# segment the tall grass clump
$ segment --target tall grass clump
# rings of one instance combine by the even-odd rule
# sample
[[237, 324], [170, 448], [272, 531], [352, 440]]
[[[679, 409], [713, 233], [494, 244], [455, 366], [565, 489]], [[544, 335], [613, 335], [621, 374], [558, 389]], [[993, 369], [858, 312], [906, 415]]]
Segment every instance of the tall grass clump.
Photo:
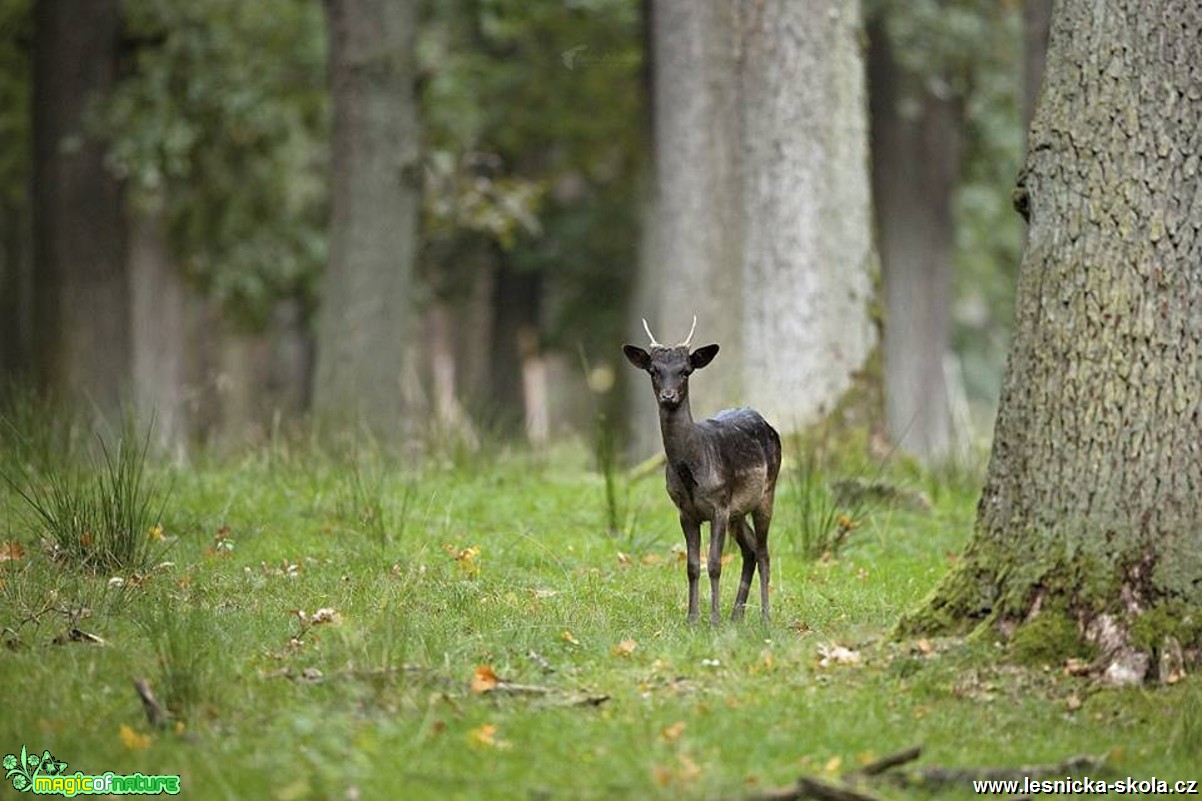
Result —
[[416, 495], [416, 484], [412, 481], [405, 481], [400, 492], [399, 507], [394, 508], [387, 502], [384, 471], [377, 469], [371, 470], [355, 460], [345, 478], [340, 482], [336, 491], [337, 515], [354, 530], [364, 533], [381, 548], [402, 537], [408, 522]]
[[72, 566], [97, 573], [115, 571], [144, 571], [160, 553], [161, 546], [153, 538], [165, 504], [167, 494], [146, 475], [147, 460], [150, 438], [150, 426], [142, 439], [136, 439], [133, 425], [127, 425], [122, 436], [112, 446], [98, 436], [98, 451], [85, 460], [86, 467], [75, 461], [47, 465], [40, 470], [25, 464], [16, 464], [16, 476], [4, 471], [3, 477], [21, 501], [33, 524], [53, 545], [56, 556]]
[[206, 704], [215, 703], [221, 682], [218, 674], [220, 660], [228, 657], [222, 643], [226, 638], [212, 611], [196, 599], [182, 600], [166, 592], [147, 598], [137, 617], [137, 624], [154, 650], [157, 672], [152, 681], [162, 701], [175, 718], [189, 719]]
[[580, 353], [581, 365], [592, 403], [593, 431], [591, 449], [595, 464], [603, 479], [605, 531], [607, 536], [616, 537], [624, 533], [632, 537], [634, 527], [629, 504], [630, 489], [629, 481], [622, 478], [621, 451], [621, 439], [618, 429], [604, 408], [603, 397], [612, 388], [613, 378], [612, 370], [607, 367], [593, 368], [582, 347]]
[[[801, 434], [788, 439], [788, 448], [791, 454], [782, 471], [795, 509], [794, 547], [806, 560], [817, 560], [837, 557], [846, 544], [852, 531], [861, 524], [865, 515], [870, 511], [868, 502], [861, 496], [857, 498], [841, 498], [833, 488], [841, 482], [834, 482], [817, 446], [803, 443]], [[856, 483], [858, 479], [842, 483]]]

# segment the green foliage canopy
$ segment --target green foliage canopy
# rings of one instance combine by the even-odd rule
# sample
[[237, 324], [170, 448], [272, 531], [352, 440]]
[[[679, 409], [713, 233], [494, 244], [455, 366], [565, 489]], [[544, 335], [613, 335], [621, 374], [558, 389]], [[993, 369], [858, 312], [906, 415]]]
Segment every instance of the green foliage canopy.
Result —
[[243, 324], [263, 325], [276, 299], [289, 296], [313, 301], [316, 277], [325, 261], [326, 164], [328, 143], [324, 21], [319, 4], [281, 0], [152, 0], [124, 5], [128, 70], [99, 122], [111, 139], [110, 162], [114, 171], [129, 182], [134, 205], [144, 212], [161, 213], [186, 274]]

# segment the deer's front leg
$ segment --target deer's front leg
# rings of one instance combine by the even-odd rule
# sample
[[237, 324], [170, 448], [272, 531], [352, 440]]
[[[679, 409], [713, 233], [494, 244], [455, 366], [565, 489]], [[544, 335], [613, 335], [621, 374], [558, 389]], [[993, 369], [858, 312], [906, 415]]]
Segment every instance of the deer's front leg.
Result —
[[696, 624], [699, 613], [699, 596], [698, 588], [700, 573], [700, 552], [701, 542], [700, 523], [691, 521], [681, 514], [680, 521], [686, 544], [687, 558], [688, 593], [688, 615], [687, 619], [690, 624]]
[[707, 571], [710, 578], [711, 588], [711, 622], [714, 626], [720, 623], [719, 597], [721, 572], [722, 568], [721, 559], [726, 532], [729, 522], [729, 516], [723, 512], [714, 516], [711, 525], [711, 535], [709, 553], [707, 563]]

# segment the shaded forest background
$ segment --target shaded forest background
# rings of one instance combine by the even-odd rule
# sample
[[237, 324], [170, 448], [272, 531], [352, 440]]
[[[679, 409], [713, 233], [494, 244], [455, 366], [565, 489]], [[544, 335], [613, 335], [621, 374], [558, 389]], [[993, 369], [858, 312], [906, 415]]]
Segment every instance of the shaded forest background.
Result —
[[[259, 441], [313, 409], [325, 268], [330, 256], [331, 172], [330, 7], [292, 0], [187, 0], [51, 2], [0, 0], [0, 371], [8, 381], [85, 401], [108, 415], [128, 403], [155, 417], [159, 439], [182, 454], [190, 442], [230, 447]], [[418, 5], [412, 80], [420, 125], [420, 215], [408, 297], [415, 317], [403, 340], [409, 437], [453, 437], [470, 445], [484, 436], [546, 438], [591, 431], [598, 416], [623, 421], [631, 404], [618, 346], [637, 337], [647, 305], [637, 289], [652, 270], [644, 235], [656, 196], [657, 45], [653, 19], [674, 5], [633, 0], [428, 0]], [[1041, 4], [868, 0], [858, 21], [867, 99], [876, 241], [885, 286], [873, 317], [883, 341], [885, 393], [916, 375], [905, 355], [932, 352], [943, 366], [934, 412], [960, 445], [989, 431], [1007, 342], [1023, 229], [1009, 204], [1038, 73]], [[904, 446], [919, 413], [902, 408], [885, 415], [890, 434]], [[703, 315], [697, 340], [710, 341], [722, 327]], [[66, 296], [70, 270], [87, 271]], [[65, 173], [54, 158], [75, 155]]]

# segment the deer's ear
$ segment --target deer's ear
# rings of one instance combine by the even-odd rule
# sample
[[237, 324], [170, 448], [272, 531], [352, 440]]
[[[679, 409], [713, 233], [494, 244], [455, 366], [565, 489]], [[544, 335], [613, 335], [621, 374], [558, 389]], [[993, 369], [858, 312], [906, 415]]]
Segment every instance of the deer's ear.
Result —
[[713, 359], [719, 351], [719, 344], [711, 344], [697, 348], [689, 356], [691, 366], [695, 369], [700, 369], [708, 365]]
[[634, 345], [627, 344], [623, 346], [624, 354], [629, 362], [638, 369], [645, 370], [650, 366], [650, 356], [648, 352], [642, 348]]

